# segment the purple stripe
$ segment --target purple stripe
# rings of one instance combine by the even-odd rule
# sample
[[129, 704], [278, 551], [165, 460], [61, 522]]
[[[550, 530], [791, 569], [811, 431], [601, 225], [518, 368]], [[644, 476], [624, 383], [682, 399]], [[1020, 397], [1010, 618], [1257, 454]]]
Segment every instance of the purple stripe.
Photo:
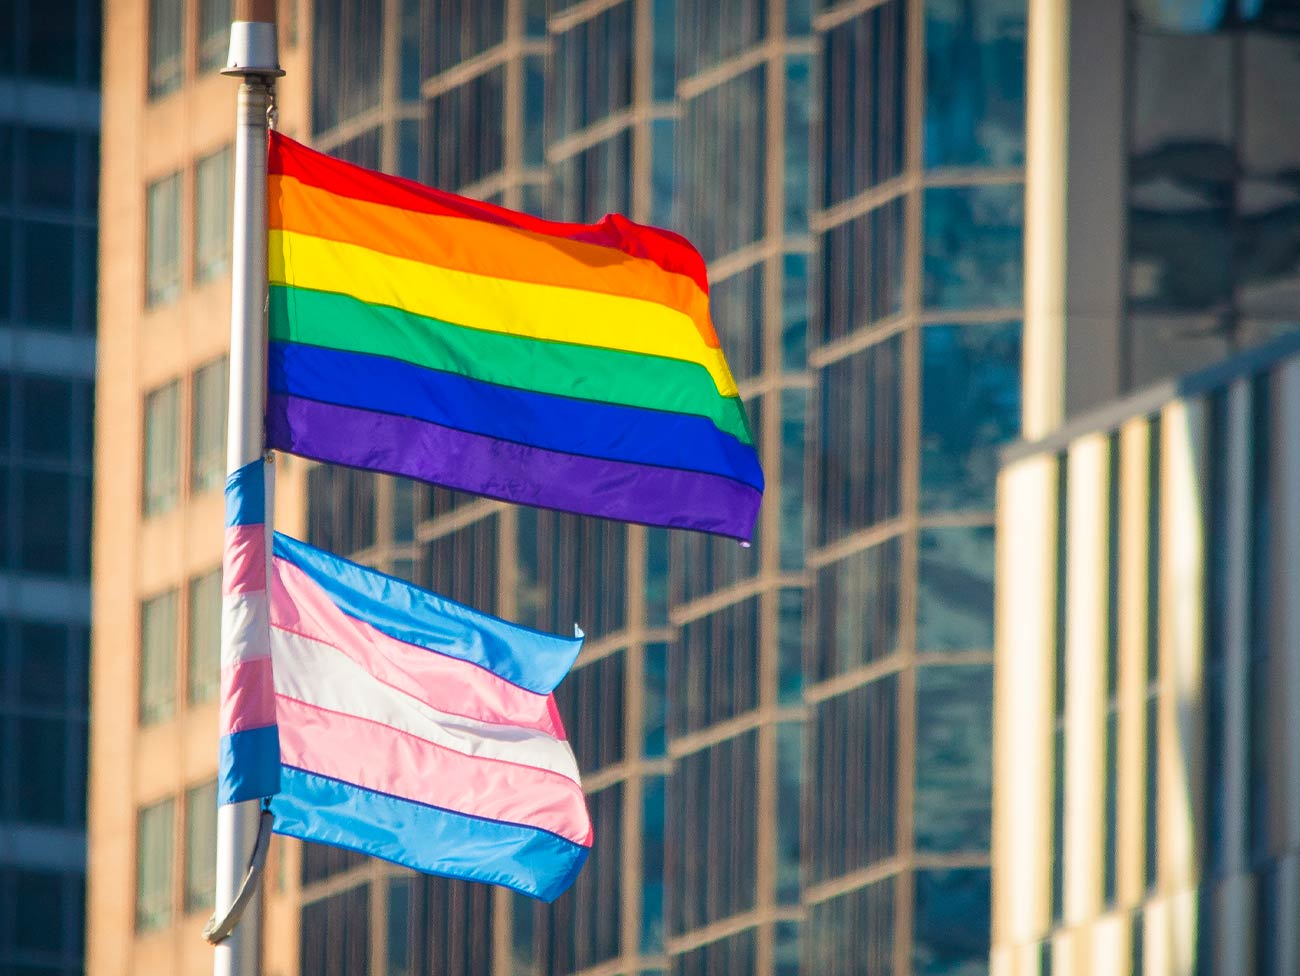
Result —
[[323, 461], [405, 476], [472, 493], [522, 504], [657, 526], [698, 530], [749, 541], [762, 496], [753, 488], [716, 475], [566, 454], [470, 433], [411, 418], [365, 411], [273, 393], [267, 398], [267, 446]]

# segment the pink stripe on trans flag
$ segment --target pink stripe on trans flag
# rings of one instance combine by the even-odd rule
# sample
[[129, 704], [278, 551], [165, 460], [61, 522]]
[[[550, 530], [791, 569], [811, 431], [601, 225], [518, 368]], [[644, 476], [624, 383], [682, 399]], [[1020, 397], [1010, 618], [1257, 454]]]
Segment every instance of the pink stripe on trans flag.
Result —
[[422, 700], [438, 710], [476, 720], [535, 729], [563, 740], [566, 733], [550, 698], [521, 688], [470, 662], [402, 642], [341, 611], [303, 570], [286, 560], [275, 557], [272, 562], [271, 597], [271, 627], [330, 645], [384, 684]]
[[367, 719], [333, 711], [280, 695], [277, 699], [282, 763], [382, 793], [464, 814], [540, 828], [584, 845], [591, 844], [591, 828], [581, 787], [572, 780], [548, 770], [455, 752], [415, 735]]
[[223, 593], [227, 596], [242, 593], [258, 592], [266, 589], [267, 555], [266, 525], [262, 524], [228, 526], [225, 531], [225, 543], [223, 555]]
[[259, 657], [222, 668], [221, 675], [222, 694], [219, 723], [219, 731], [221, 735], [271, 725], [277, 721], [271, 657]]

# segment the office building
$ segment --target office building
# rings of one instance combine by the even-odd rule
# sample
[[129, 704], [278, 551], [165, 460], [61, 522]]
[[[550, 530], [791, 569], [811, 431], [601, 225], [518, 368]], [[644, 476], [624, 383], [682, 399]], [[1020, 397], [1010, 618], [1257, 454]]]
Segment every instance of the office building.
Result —
[[0, 7], [0, 971], [68, 975], [82, 971], [85, 872], [87, 685], [90, 615], [89, 552], [95, 313], [96, 204], [99, 130], [98, 2], [72, 0], [57, 4], [7, 3]]
[[[211, 910], [214, 886], [220, 617], [225, 465], [225, 410], [230, 303], [231, 162], [237, 83], [218, 74], [225, 62], [231, 7], [229, 0], [107, 3], [104, 10], [100, 219], [99, 334], [95, 412], [96, 439], [87, 912], [87, 973], [209, 974], [213, 955], [199, 934]], [[265, 947], [268, 973], [292, 973], [280, 947], [293, 943], [279, 919], [275, 885], [269, 885]], [[278, 463], [277, 517], [288, 532], [297, 530], [295, 481], [303, 464]], [[285, 68], [301, 76], [301, 59], [292, 20], [286, 19], [280, 56]], [[279, 100], [287, 118], [303, 111], [288, 85]], [[287, 845], [272, 852], [277, 859], [295, 854]]]
[[[999, 976], [1053, 972], [1270, 974], [1294, 971], [1300, 956], [1291, 919], [1298, 901], [1294, 720], [1284, 705], [1295, 677], [1294, 465], [1300, 253], [1294, 245], [1299, 10], [1293, 3], [1045, 3], [1029, 45], [1030, 85], [1061, 67], [1069, 81], [1028, 112], [1029, 149], [1053, 146], [1077, 180], [1031, 164], [1028, 180], [1026, 284], [1025, 443], [1008, 450], [999, 480], [993, 949], [991, 971]], [[1068, 126], [1051, 108], [1069, 105]]]
[[[320, 1], [287, 5], [279, 119], [286, 132], [349, 160], [558, 219], [592, 220], [611, 210], [686, 233], [709, 260], [714, 318], [754, 426], [769, 486], [754, 546], [509, 506], [393, 479], [303, 464], [302, 529], [310, 541], [522, 623], [562, 632], [578, 621], [590, 636], [577, 667], [558, 695], [591, 799], [596, 848], [573, 890], [550, 907], [483, 886], [422, 877], [336, 850], [276, 841], [267, 948], [270, 973], [611, 974], [984, 973], [988, 955], [992, 670], [993, 485], [997, 447], [1019, 431], [1025, 2], [590, 0], [581, 3]], [[186, 5], [181, 29], [140, 1], [110, 14], [106, 73], [122, 133], [104, 174], [122, 173], [123, 240], [103, 252], [115, 275], [115, 348], [124, 377], [106, 408], [135, 418], [114, 431], [121, 456], [140, 457], [153, 395], [176, 381], [178, 403], [194, 402], [195, 368], [220, 355], [219, 288], [178, 278], [173, 297], [150, 309], [145, 239], [149, 190], [179, 171], [179, 253], [188, 254], [198, 217], [189, 213], [198, 160], [230, 139], [234, 86], [197, 70], [206, 3]], [[208, 712], [179, 702], [144, 726], [131, 664], [101, 664], [123, 701], [105, 705], [103, 769], [128, 760], [144, 771], [130, 798], [104, 795], [105, 889], [91, 904], [95, 932], [136, 930], [95, 973], [124, 972], [129, 959], [195, 959], [203, 947], [180, 925], [183, 884], [167, 877], [167, 912], [141, 932], [140, 900], [158, 849], [177, 850], [190, 822], [180, 808], [216, 767]], [[140, 553], [137, 579], [105, 579], [96, 647], [149, 643], [144, 608], [216, 563], [215, 496], [180, 489], [170, 510], [146, 516], [139, 474], [119, 473], [115, 493], [132, 513], [96, 541]], [[175, 51], [154, 69], [176, 89], [149, 95], [146, 52]], [[167, 652], [184, 661], [184, 625], [175, 623]], [[100, 811], [92, 806], [92, 861], [98, 871]]]

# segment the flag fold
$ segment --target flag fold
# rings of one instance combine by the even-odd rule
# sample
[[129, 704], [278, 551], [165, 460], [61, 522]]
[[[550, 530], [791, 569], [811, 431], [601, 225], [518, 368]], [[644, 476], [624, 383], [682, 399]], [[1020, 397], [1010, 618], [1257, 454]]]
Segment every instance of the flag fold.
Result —
[[583, 638], [562, 638], [514, 625], [276, 533], [271, 556], [269, 615], [275, 717], [278, 728], [280, 790], [270, 803], [277, 833], [345, 847], [427, 872], [502, 885], [551, 901], [572, 883], [591, 848], [592, 830], [576, 763], [551, 693], [574, 663]]
[[273, 132], [269, 160], [269, 322], [267, 436], [269, 446], [325, 461], [401, 475], [511, 502], [658, 526], [691, 529], [750, 540], [764, 484], [753, 435], [709, 316], [707, 276], [700, 253], [675, 234], [611, 215], [592, 225], [551, 222], [467, 199], [331, 159]]

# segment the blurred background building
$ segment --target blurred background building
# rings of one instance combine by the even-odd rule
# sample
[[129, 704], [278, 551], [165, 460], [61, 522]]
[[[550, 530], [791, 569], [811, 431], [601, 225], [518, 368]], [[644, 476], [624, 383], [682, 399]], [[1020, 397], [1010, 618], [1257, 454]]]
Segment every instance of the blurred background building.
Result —
[[100, 40], [98, 0], [25, 1], [0, 3], [0, 972], [68, 976], [82, 971], [85, 864], [87, 694], [90, 611], [89, 559], [95, 312]]
[[1293, 2], [1135, 2], [1032, 3], [1028, 83], [1046, 93], [1029, 109], [1026, 228], [1025, 443], [1007, 450], [998, 488], [998, 597], [992, 973], [1003, 976], [1057, 972], [1282, 974], [1300, 965], [1294, 918], [1300, 899], [1300, 725], [1289, 706], [1300, 678], [1300, 552], [1296, 439], [1300, 429], [1300, 170], [1300, 5]]
[[[486, 887], [422, 877], [331, 849], [276, 840], [269, 881], [265, 952], [270, 976], [462, 974], [982, 974], [989, 954], [994, 477], [999, 446], [1019, 433], [1025, 80], [1025, 0], [590, 0], [544, 4], [530, 0], [287, 0], [281, 4], [280, 126], [290, 135], [353, 161], [555, 218], [592, 221], [611, 209], [686, 233], [709, 259], [715, 321], [753, 420], [770, 486], [754, 547], [507, 506], [423, 486], [280, 459], [281, 528], [519, 622], [564, 632], [576, 620], [591, 636], [559, 698], [591, 797], [597, 847], [573, 891], [550, 907]], [[228, 172], [235, 85], [215, 73], [224, 56], [229, 0], [122, 0], [106, 8], [98, 438], [89, 972], [207, 972], [208, 954], [197, 934], [209, 909], [216, 728], [216, 570], [220, 555], [221, 394], [228, 311]]]

